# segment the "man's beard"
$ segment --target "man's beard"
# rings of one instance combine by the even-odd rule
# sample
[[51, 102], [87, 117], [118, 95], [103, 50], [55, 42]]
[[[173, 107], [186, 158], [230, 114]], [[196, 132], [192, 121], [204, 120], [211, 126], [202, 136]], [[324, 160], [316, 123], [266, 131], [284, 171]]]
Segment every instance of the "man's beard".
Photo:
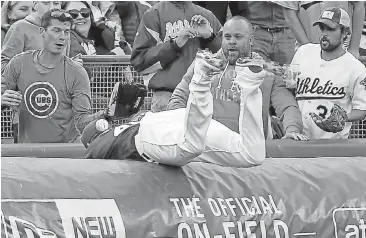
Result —
[[237, 60], [241, 57], [247, 57], [249, 54], [249, 52], [244, 52], [236, 51], [232, 52], [228, 50], [227, 50], [223, 52], [225, 53], [224, 54], [229, 63], [229, 65], [235, 65]]
[[[337, 42], [332, 44], [328, 39], [322, 38], [320, 40], [320, 45], [322, 50], [326, 52], [331, 52], [333, 51], [342, 45], [342, 42], [340, 41]], [[325, 42], [323, 45], [323, 41]]]

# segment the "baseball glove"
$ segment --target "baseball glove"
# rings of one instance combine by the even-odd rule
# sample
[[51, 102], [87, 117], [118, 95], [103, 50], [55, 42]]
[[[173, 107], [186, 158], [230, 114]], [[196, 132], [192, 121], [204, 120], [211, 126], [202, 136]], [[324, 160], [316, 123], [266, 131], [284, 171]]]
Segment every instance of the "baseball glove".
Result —
[[323, 118], [313, 112], [309, 113], [312, 119], [318, 127], [322, 129], [323, 131], [335, 133], [339, 132], [343, 130], [345, 126], [345, 124], [348, 118], [347, 113], [343, 108], [336, 104], [335, 103], [328, 118]]
[[134, 83], [127, 83], [119, 82], [115, 84], [115, 85], [106, 110], [105, 117], [108, 120], [115, 120], [129, 117], [134, 114], [138, 112], [144, 102], [144, 100], [147, 95], [147, 90], [145, 85]]

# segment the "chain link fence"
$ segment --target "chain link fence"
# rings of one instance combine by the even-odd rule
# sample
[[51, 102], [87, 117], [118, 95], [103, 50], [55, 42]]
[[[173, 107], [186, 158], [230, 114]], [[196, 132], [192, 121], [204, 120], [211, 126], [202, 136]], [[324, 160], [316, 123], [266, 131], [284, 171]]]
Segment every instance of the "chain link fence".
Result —
[[[143, 84], [142, 76], [137, 73], [129, 64], [129, 57], [118, 57], [116, 61], [116, 56], [110, 56], [102, 57], [98, 56], [98, 58], [92, 57], [84, 57], [84, 66], [92, 74], [91, 80], [92, 104], [93, 112], [105, 109], [111, 94], [113, 90], [114, 85], [119, 81], [126, 82], [130, 81]], [[151, 101], [152, 93], [153, 92], [149, 91], [144, 103], [142, 110], [149, 110], [151, 106]]]
[[[142, 77], [130, 66], [129, 62], [130, 58], [127, 56], [84, 56], [83, 59], [85, 68], [91, 73], [92, 108], [94, 112], [105, 109], [114, 86], [119, 81], [129, 81], [133, 80], [135, 82], [143, 83]], [[12, 122], [12, 109], [6, 109], [1, 112], [1, 139], [13, 139]], [[351, 129], [350, 138], [366, 138], [366, 121], [355, 123], [354, 124]], [[145, 102], [142, 110], [149, 110], [151, 106], [151, 97], [152, 92], [148, 92], [148, 96], [145, 98]]]

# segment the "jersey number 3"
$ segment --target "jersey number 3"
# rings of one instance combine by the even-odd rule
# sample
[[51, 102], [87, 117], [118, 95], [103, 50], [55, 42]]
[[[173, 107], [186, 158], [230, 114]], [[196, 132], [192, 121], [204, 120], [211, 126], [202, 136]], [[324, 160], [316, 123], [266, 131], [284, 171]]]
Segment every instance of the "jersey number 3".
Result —
[[319, 105], [317, 108], [318, 111], [320, 112], [319, 115], [320, 116], [323, 118], [327, 118], [326, 117], [328, 110], [324, 105]]

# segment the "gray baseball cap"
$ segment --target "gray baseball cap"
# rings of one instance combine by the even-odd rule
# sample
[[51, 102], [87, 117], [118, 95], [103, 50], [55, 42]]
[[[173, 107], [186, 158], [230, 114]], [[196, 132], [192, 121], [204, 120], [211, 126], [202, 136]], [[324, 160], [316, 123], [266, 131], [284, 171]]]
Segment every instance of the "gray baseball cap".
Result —
[[328, 26], [333, 29], [337, 27], [337, 25], [342, 25], [346, 27], [350, 27], [350, 18], [348, 13], [343, 9], [339, 7], [332, 7], [324, 10], [321, 15], [318, 21], [317, 21], [312, 25], [314, 26], [319, 25], [317, 24], [322, 23]]

